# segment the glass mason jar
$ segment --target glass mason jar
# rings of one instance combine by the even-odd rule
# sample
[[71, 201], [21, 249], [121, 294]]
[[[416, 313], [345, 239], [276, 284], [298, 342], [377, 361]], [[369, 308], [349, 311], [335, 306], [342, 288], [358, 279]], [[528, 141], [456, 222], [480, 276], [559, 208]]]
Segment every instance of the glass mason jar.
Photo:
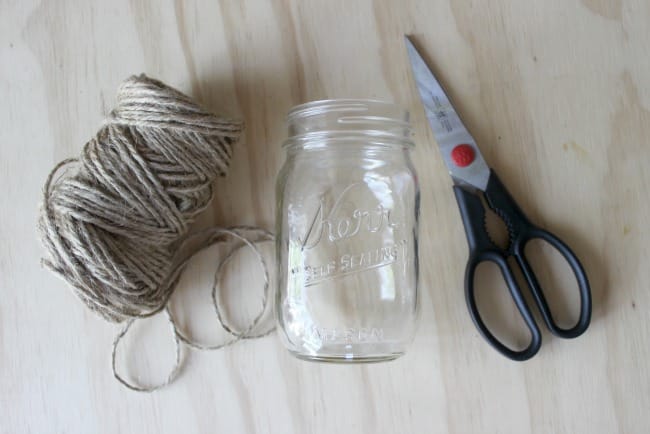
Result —
[[404, 353], [414, 336], [418, 314], [418, 246], [419, 186], [410, 157], [412, 146], [407, 112], [391, 104], [372, 100], [323, 100], [300, 105], [289, 111], [288, 119], [289, 139], [285, 142], [286, 160], [277, 180], [277, 228], [278, 288], [276, 302], [276, 312], [281, 338], [290, 352], [301, 359], [325, 361], [368, 362], [394, 359]]

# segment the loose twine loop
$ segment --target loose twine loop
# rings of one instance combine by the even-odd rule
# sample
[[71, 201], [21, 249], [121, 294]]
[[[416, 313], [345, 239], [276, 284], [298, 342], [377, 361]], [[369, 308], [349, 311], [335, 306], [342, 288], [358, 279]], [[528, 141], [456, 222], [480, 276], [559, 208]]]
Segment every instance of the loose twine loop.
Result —
[[[258, 243], [275, 241], [273, 235], [267, 231], [253, 227], [242, 226], [230, 228], [213, 227], [193, 234], [184, 242], [189, 242], [194, 238], [204, 238], [200, 246], [177, 267], [179, 275], [193, 256], [216, 243], [223, 242], [229, 237], [240, 241], [219, 263], [215, 272], [211, 292], [212, 305], [215, 311], [219, 324], [232, 338], [218, 344], [212, 345], [203, 344], [194, 340], [181, 330], [172, 314], [169, 300], [164, 307], [164, 311], [172, 331], [175, 345], [175, 359], [174, 364], [165, 380], [159, 384], [148, 386], [137, 385], [128, 381], [118, 373], [116, 366], [116, 357], [119, 344], [137, 318], [129, 319], [115, 338], [113, 344], [111, 359], [113, 375], [118, 381], [131, 390], [149, 392], [159, 389], [171, 383], [178, 375], [181, 365], [181, 342], [194, 349], [208, 351], [218, 350], [227, 347], [241, 340], [265, 337], [276, 329], [272, 326], [262, 332], [254, 333], [268, 309], [269, 302], [270, 280], [268, 266], [262, 254], [257, 246]], [[253, 251], [261, 267], [263, 275], [263, 291], [260, 309], [248, 326], [242, 331], [237, 331], [225, 321], [218, 298], [217, 292], [220, 286], [224, 268], [242, 247], [248, 247]]]
[[[194, 349], [215, 350], [242, 340], [267, 336], [274, 328], [257, 333], [256, 329], [267, 310], [269, 297], [269, 273], [267, 265], [257, 245], [274, 240], [272, 234], [262, 229], [244, 226], [229, 228], [215, 227], [190, 234], [189, 228], [195, 217], [210, 204], [213, 197], [212, 183], [217, 175], [226, 175], [232, 154], [232, 147], [238, 140], [242, 127], [241, 122], [220, 118], [204, 110], [187, 96], [159, 81], [141, 75], [128, 78], [119, 88], [116, 107], [110, 114], [97, 134], [85, 145], [79, 158], [64, 160], [53, 169], [47, 178], [38, 226], [42, 243], [48, 253], [42, 264], [67, 282], [82, 301], [93, 311], [108, 321], [124, 324], [114, 341], [111, 359], [114, 377], [131, 390], [149, 392], [168, 385], [177, 375], [181, 365], [181, 342]], [[212, 245], [235, 240], [234, 246], [218, 265], [212, 287], [212, 302], [219, 324], [232, 338], [218, 345], [204, 345], [194, 341], [179, 329], [168, 303], [187, 264], [194, 255]], [[116, 355], [119, 344], [135, 321], [155, 315], [164, 310], [172, 330], [176, 348], [175, 364], [167, 377], [161, 384], [147, 386], [131, 383], [116, 371]], [[242, 246], [252, 249], [261, 267], [264, 280], [261, 310], [244, 330], [237, 331], [225, 321], [217, 296], [224, 267]], [[76, 165], [74, 173], [57, 174], [72, 164]]]

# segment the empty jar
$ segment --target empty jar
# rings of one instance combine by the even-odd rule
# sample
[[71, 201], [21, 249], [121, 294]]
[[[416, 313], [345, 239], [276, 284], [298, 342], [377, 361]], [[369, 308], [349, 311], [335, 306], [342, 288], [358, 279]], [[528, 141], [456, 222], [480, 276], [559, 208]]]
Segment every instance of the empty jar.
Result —
[[293, 107], [288, 116], [289, 139], [284, 144], [286, 160], [277, 180], [277, 229], [278, 287], [276, 302], [276, 312], [281, 338], [290, 352], [301, 359], [344, 362], [369, 362], [393, 359], [403, 354], [414, 337], [418, 314], [418, 236], [419, 186], [410, 156], [413, 146], [407, 112], [391, 104], [372, 100], [324, 100]]

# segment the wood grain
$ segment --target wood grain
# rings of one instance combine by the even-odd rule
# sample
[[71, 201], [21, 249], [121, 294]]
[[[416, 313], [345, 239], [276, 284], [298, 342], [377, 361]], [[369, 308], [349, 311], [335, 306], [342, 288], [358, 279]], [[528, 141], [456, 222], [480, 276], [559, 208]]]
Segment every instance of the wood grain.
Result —
[[[650, 4], [642, 0], [551, 0], [542, 2], [490, 1], [354, 1], [332, 0], [278, 1], [23, 1], [1, 0], [0, 5], [0, 176], [4, 201], [0, 219], [0, 433], [119, 433], [214, 432], [279, 433], [644, 433], [650, 424], [650, 319], [648, 206], [650, 138]], [[217, 183], [218, 200], [196, 225], [248, 223], [274, 228], [274, 177], [283, 161], [284, 115], [292, 105], [319, 98], [368, 97], [392, 100], [411, 110], [417, 145], [414, 157], [422, 188], [421, 267], [421, 325], [409, 354], [392, 363], [362, 366], [318, 365], [292, 359], [274, 336], [211, 353], [186, 352], [183, 375], [169, 388], [148, 396], [124, 390], [109, 374], [109, 353], [115, 328], [89, 313], [64, 285], [38, 266], [41, 250], [34, 231], [43, 180], [55, 161], [77, 154], [113, 105], [115, 90], [121, 79], [142, 71], [188, 92], [214, 111], [246, 120], [245, 140], [237, 148], [230, 175]], [[411, 34], [432, 65], [486, 156], [530, 217], [566, 240], [582, 259], [593, 285], [594, 318], [587, 335], [565, 342], [545, 332], [543, 350], [532, 360], [521, 365], [504, 359], [484, 344], [471, 323], [463, 300], [462, 279], [467, 250], [449, 180], [411, 80], [401, 35]], [[201, 255], [186, 274], [173, 303], [185, 327], [208, 343], [220, 339], [207, 300], [217, 250]], [[139, 325], [125, 345], [119, 366], [145, 381], [156, 381], [173, 360], [172, 345], [162, 318]], [[229, 298], [246, 297], [246, 309], [234, 313], [236, 322], [253, 312], [259, 280], [248, 270], [252, 265], [245, 255], [229, 272]]]

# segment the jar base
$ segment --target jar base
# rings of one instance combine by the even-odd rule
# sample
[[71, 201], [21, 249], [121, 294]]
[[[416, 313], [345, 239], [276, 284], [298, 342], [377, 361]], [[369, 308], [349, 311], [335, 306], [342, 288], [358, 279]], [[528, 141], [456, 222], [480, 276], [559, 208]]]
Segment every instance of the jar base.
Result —
[[392, 361], [400, 357], [405, 353], [401, 352], [378, 355], [358, 355], [360, 356], [352, 355], [319, 355], [307, 354], [290, 351], [293, 356], [301, 360], [313, 362], [345, 364], [365, 364]]

